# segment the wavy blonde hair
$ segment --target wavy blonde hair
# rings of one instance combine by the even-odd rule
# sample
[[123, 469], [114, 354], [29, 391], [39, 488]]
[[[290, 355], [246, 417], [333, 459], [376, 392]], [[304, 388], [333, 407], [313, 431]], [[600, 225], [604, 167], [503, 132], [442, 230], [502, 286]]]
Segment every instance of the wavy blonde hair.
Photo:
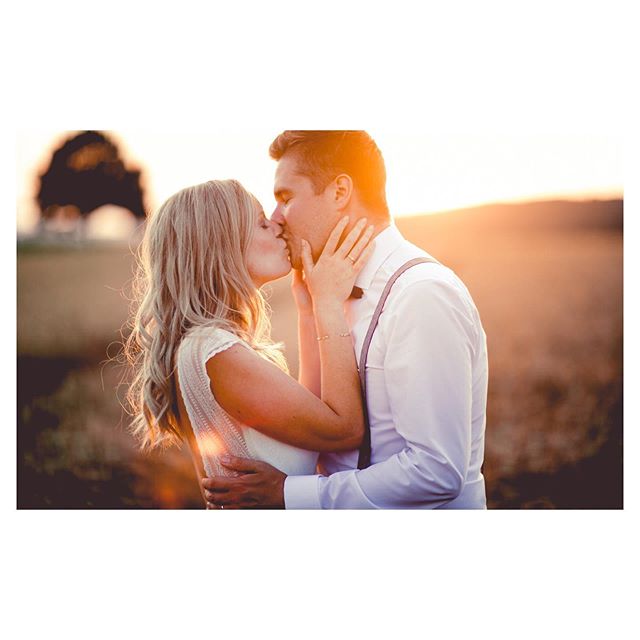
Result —
[[133, 283], [134, 298], [130, 322], [131, 331], [124, 344], [124, 355], [133, 378], [126, 395], [129, 412], [133, 417], [131, 428], [144, 449], [181, 442], [174, 377], [176, 352], [186, 332], [198, 327], [218, 327], [231, 332], [247, 342], [259, 353], [286, 371], [287, 367], [280, 345], [273, 343], [270, 337], [269, 309], [263, 294], [251, 279], [247, 267], [246, 254], [254, 232], [257, 200], [235, 180], [211, 181], [184, 189], [170, 197], [148, 221], [144, 237], [137, 254], [137, 268]]

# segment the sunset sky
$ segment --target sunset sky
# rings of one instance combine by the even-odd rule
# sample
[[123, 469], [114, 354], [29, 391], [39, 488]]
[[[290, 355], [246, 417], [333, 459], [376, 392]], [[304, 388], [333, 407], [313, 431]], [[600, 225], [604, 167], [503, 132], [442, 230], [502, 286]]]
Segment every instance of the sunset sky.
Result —
[[[388, 198], [391, 210], [397, 216], [428, 213], [492, 202], [559, 197], [579, 198], [621, 197], [623, 188], [622, 151], [620, 138], [583, 134], [508, 135], [436, 134], [369, 130], [384, 154], [388, 176]], [[174, 192], [186, 186], [211, 179], [237, 178], [258, 197], [269, 214], [275, 206], [271, 187], [276, 164], [268, 157], [268, 146], [279, 130], [247, 131], [232, 133], [154, 132], [135, 130], [117, 130], [109, 133], [123, 150], [126, 161], [142, 169], [148, 193], [147, 204], [154, 208]], [[39, 131], [19, 131], [17, 138], [17, 228], [19, 233], [28, 233], [37, 222], [37, 210], [34, 198], [36, 175], [44, 169], [52, 151], [69, 132]], [[96, 229], [119, 222], [107, 217], [94, 221]]]

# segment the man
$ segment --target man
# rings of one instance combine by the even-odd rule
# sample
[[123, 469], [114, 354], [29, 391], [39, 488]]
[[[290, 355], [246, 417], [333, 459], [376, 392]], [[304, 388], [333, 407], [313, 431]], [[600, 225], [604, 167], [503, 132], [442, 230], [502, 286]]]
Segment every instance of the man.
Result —
[[229, 458], [224, 466], [252, 476], [249, 484], [240, 477], [203, 479], [202, 483], [209, 508], [276, 507], [313, 509], [318, 508], [487, 508], [482, 472], [488, 375], [486, 339], [475, 304], [465, 286], [454, 273], [402, 237], [390, 218], [385, 195], [386, 173], [382, 156], [376, 144], [365, 131], [285, 131], [272, 142], [269, 155], [278, 161], [274, 189], [277, 206], [271, 218], [282, 225], [290, 247], [292, 267], [301, 269], [300, 239], [308, 240], [316, 260], [332, 228], [345, 213], [353, 224], [364, 215], [376, 228], [375, 250], [357, 278], [355, 290], [362, 295], [346, 302], [347, 319], [365, 384], [370, 446], [367, 437], [360, 451], [321, 454], [319, 464], [322, 475], [289, 477], [264, 462]]

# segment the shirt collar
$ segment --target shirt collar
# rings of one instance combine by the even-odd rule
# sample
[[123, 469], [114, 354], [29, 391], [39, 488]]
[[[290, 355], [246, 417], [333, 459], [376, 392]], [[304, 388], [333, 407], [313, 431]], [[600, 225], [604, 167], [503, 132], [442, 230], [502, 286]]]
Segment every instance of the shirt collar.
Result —
[[395, 225], [392, 223], [375, 237], [375, 246], [372, 254], [365, 265], [356, 278], [355, 285], [364, 290], [368, 289], [376, 273], [393, 251], [405, 240]]

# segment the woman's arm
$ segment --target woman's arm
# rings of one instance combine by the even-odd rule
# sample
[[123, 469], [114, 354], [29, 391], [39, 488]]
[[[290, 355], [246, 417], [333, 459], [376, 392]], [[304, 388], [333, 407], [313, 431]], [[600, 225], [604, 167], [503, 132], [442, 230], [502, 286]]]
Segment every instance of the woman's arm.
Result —
[[[245, 347], [238, 344], [208, 360], [207, 369], [216, 399], [228, 413], [243, 423], [281, 441], [306, 449], [321, 451], [350, 450], [360, 445], [364, 427], [361, 396], [355, 357], [345, 318], [343, 305], [352, 289], [355, 277], [370, 255], [373, 245], [369, 243], [372, 232], [371, 228], [360, 237], [365, 225], [358, 224], [339, 247], [338, 242], [346, 223], [342, 221], [333, 232], [318, 262], [314, 266], [308, 244], [303, 247], [303, 260], [306, 278], [313, 303], [316, 331], [321, 340], [317, 342], [321, 369], [320, 398], [268, 361]], [[346, 256], [350, 254], [357, 257], [354, 265]]]
[[304, 280], [302, 271], [294, 270], [291, 287], [298, 314], [298, 382], [317, 396], [321, 398], [320, 357], [318, 343], [316, 339], [316, 327], [313, 309], [313, 301]]
[[345, 393], [343, 404], [348, 406], [346, 411], [338, 412], [273, 364], [242, 345], [236, 345], [212, 357], [207, 363], [207, 370], [215, 398], [225, 411], [244, 424], [278, 440], [301, 448], [318, 451], [333, 451], [354, 449], [361, 443], [363, 425], [361, 409], [357, 406], [355, 394]]
[[320, 353], [318, 343], [316, 339], [316, 325], [314, 316], [298, 316], [299, 369], [298, 381], [303, 386], [320, 398], [321, 396], [321, 370]]

